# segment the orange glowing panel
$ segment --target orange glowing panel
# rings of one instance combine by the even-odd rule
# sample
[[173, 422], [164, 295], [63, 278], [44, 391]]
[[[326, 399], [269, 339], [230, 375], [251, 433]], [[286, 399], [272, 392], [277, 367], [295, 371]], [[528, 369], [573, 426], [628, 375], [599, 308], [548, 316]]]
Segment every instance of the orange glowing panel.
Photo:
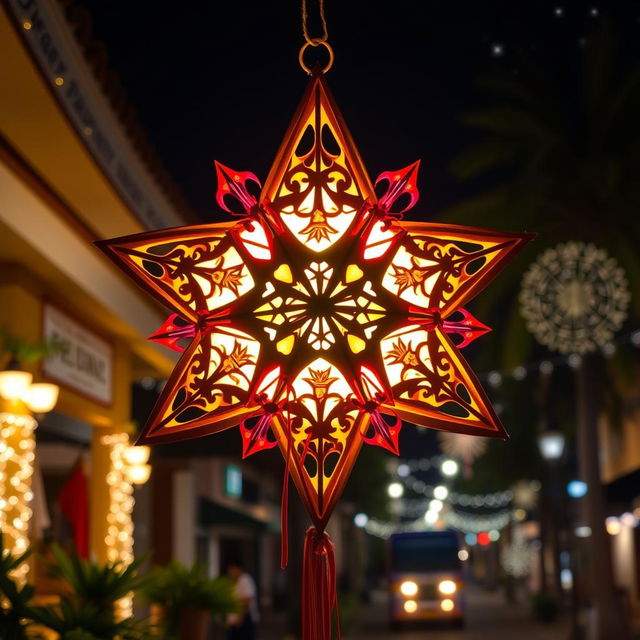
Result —
[[313, 76], [259, 196], [253, 191], [260, 183], [255, 175], [216, 163], [218, 204], [240, 218], [236, 223], [212, 224], [150, 232], [98, 243], [113, 260], [169, 309], [171, 316], [151, 338], [183, 354], [138, 440], [145, 443], [168, 442], [205, 435], [239, 424], [244, 457], [278, 445], [286, 460], [295, 484], [317, 528], [324, 528], [363, 443], [379, 446], [398, 454], [401, 418], [421, 426], [491, 437], [505, 437], [505, 432], [459, 349], [489, 330], [463, 308], [532, 236], [528, 234], [494, 232], [459, 226], [404, 221], [401, 214], [418, 201], [417, 162], [399, 170], [382, 173], [376, 184], [383, 192], [378, 199], [358, 153], [320, 72]]
[[374, 192], [366, 171], [345, 124], [323, 81], [312, 81], [290, 126], [266, 182], [261, 197], [280, 218], [298, 242], [308, 250], [319, 253], [332, 246], [341, 239], [361, 213], [364, 203], [374, 198]]

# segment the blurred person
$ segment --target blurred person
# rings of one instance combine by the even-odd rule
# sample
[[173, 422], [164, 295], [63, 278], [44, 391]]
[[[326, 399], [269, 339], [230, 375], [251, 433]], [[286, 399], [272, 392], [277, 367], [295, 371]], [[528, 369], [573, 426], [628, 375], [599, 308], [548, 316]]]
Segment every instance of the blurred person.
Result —
[[228, 618], [228, 640], [256, 640], [256, 626], [259, 620], [259, 614], [257, 602], [257, 591], [255, 581], [245, 569], [241, 561], [235, 560], [227, 565], [226, 575], [235, 583], [235, 594], [240, 602], [240, 609], [238, 613], [230, 614]]

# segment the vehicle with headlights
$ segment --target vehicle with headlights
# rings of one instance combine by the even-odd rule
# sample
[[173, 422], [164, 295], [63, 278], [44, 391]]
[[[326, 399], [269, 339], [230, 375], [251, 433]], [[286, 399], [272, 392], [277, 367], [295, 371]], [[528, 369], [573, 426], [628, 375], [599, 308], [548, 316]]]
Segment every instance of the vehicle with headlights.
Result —
[[405, 622], [423, 620], [448, 620], [456, 626], [462, 626], [464, 622], [464, 589], [463, 572], [459, 555], [460, 547], [458, 534], [452, 531], [431, 531], [394, 534], [390, 537], [388, 547], [388, 578], [390, 593], [390, 617], [393, 627]]

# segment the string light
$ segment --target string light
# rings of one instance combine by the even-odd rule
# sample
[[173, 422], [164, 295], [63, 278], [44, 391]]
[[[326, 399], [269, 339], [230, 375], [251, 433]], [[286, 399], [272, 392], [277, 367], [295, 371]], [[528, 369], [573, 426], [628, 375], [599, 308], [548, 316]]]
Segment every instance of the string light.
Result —
[[622, 524], [619, 518], [615, 517], [608, 517], [605, 521], [606, 530], [609, 535], [614, 536], [618, 535], [622, 530]]
[[512, 372], [512, 378], [518, 381], [521, 381], [525, 379], [527, 374], [527, 368], [521, 365], [516, 367], [515, 367]]
[[620, 516], [620, 520], [621, 524], [627, 527], [633, 528], [637, 526], [638, 522], [637, 518], [634, 514], [629, 512], [625, 512]]
[[364, 528], [367, 524], [369, 520], [368, 516], [366, 514], [362, 513], [357, 513], [354, 517], [354, 524], [359, 528]]
[[502, 376], [500, 372], [496, 371], [492, 371], [487, 375], [487, 380], [489, 384], [492, 388], [498, 388], [502, 383]]
[[487, 531], [496, 532], [498, 536], [494, 533], [492, 537], [499, 539], [499, 532], [507, 526], [511, 521], [511, 515], [510, 510], [504, 510], [491, 515], [481, 516], [453, 510], [443, 516], [447, 526], [454, 528], [465, 533], [472, 533], [476, 534]]
[[424, 519], [426, 523], [432, 525], [436, 523], [438, 521], [439, 517], [439, 512], [430, 510], [425, 513]]
[[439, 485], [434, 488], [433, 493], [434, 497], [439, 500], [444, 500], [448, 497], [449, 493], [449, 490], [443, 485]]
[[545, 360], [540, 363], [539, 368], [541, 374], [545, 375], [549, 375], [553, 372], [554, 366], [554, 364], [549, 360]]
[[363, 528], [369, 534], [379, 538], [386, 539], [394, 533], [431, 531], [435, 526], [444, 526], [456, 529], [468, 535], [475, 535], [482, 532], [487, 532], [487, 540], [496, 541], [500, 536], [500, 531], [506, 527], [511, 521], [510, 510], [504, 510], [494, 514], [481, 516], [451, 510], [446, 513], [432, 509], [430, 505], [425, 513], [424, 506], [421, 515], [409, 522], [388, 522], [369, 517], [365, 514], [358, 514], [359, 523], [354, 523], [359, 527]]
[[568, 363], [570, 368], [574, 369], [578, 369], [581, 366], [582, 362], [582, 357], [578, 354], [571, 354], [568, 358]]
[[401, 498], [404, 492], [404, 486], [398, 482], [394, 482], [389, 484], [388, 489], [388, 495], [392, 498]]
[[441, 471], [445, 476], [449, 477], [453, 477], [457, 475], [459, 470], [459, 465], [455, 460], [447, 459], [442, 462]]
[[[0, 481], [0, 528], [3, 534], [4, 549], [14, 555], [23, 554], [29, 546], [28, 530], [32, 511], [30, 503], [33, 498], [31, 487], [32, 480], [35, 442], [34, 431], [37, 425], [36, 421], [29, 415], [18, 415], [10, 413], [0, 413], [0, 478], [4, 479], [9, 478], [8, 482]], [[12, 577], [20, 584], [25, 583], [29, 567], [28, 563], [23, 563], [12, 572]]]
[[[102, 443], [110, 448], [110, 469], [106, 476], [106, 481], [109, 487], [110, 501], [109, 513], [107, 515], [107, 534], [104, 540], [107, 547], [107, 559], [112, 563], [118, 563], [125, 567], [133, 562], [133, 535], [134, 527], [132, 517], [135, 500], [133, 496], [133, 484], [137, 478], [147, 480], [150, 470], [150, 466], [145, 464], [149, 456], [148, 447], [132, 447], [129, 442], [129, 437], [125, 432], [103, 436]], [[133, 614], [133, 599], [131, 593], [117, 603], [118, 616], [125, 619]], [[135, 471], [142, 468], [141, 472]]]
[[409, 465], [403, 463], [398, 465], [396, 472], [399, 477], [407, 477], [410, 473], [410, 469]]
[[[566, 355], [561, 355], [551, 358], [544, 359], [540, 361], [532, 362], [526, 365], [519, 365], [509, 371], [499, 371], [481, 372], [478, 376], [481, 381], [491, 385], [488, 377], [493, 376], [494, 383], [497, 380], [496, 373], [501, 376], [500, 386], [504, 383], [505, 379], [512, 379], [519, 382], [525, 380], [529, 374], [538, 371], [544, 374], [551, 374], [555, 367], [566, 366], [576, 369], [581, 365], [582, 361], [580, 354], [574, 353]], [[616, 340], [607, 342], [601, 350], [605, 357], [612, 357], [620, 347], [625, 344], [629, 344], [635, 347], [640, 347], [640, 330], [634, 330], [630, 332], [619, 336]]]
[[[436, 498], [465, 507], [492, 507], [501, 508], [511, 503], [514, 496], [512, 490], [507, 490], [484, 494], [467, 494], [450, 491], [443, 485], [434, 486], [429, 485], [418, 479], [412, 473], [405, 478], [401, 479], [405, 486], [416, 493], [422, 494], [428, 498]], [[438, 488], [438, 493], [443, 494], [442, 489], [448, 492], [444, 499], [435, 494]]]

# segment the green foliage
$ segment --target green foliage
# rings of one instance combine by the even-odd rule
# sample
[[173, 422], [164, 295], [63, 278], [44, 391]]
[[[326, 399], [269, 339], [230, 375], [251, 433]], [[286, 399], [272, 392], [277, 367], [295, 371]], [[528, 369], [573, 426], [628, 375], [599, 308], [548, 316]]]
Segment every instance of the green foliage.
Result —
[[59, 633], [63, 640], [113, 640], [116, 636], [122, 640], [142, 640], [149, 637], [149, 627], [147, 623], [129, 618], [121, 621], [116, 620], [114, 606], [117, 601], [125, 596], [142, 588], [148, 578], [138, 576], [138, 570], [145, 558], [138, 559], [126, 567], [118, 563], [110, 563], [103, 565], [81, 558], [74, 552], [67, 554], [55, 544], [52, 549], [56, 561], [51, 566], [52, 572], [66, 581], [70, 589], [70, 593], [63, 596], [58, 606], [34, 607], [30, 609], [30, 617], [35, 621]]
[[27, 341], [17, 337], [9, 332], [6, 327], [0, 327], [0, 351], [9, 354], [11, 360], [16, 360], [19, 364], [34, 363], [41, 359], [49, 357], [63, 351], [64, 347], [60, 342], [53, 340]]
[[0, 597], [5, 601], [0, 609], [0, 638], [7, 640], [22, 640], [27, 638], [28, 617], [30, 612], [29, 603], [34, 593], [33, 587], [27, 584], [21, 587], [15, 583], [10, 574], [25, 562], [30, 552], [25, 553], [19, 556], [14, 556], [7, 551], [3, 551], [0, 560]]
[[116, 621], [112, 607], [106, 608], [93, 602], [83, 602], [77, 598], [64, 596], [56, 607], [34, 607], [31, 611], [31, 617], [35, 621], [58, 633], [64, 640], [112, 640], [117, 637], [123, 640], [142, 640], [149, 637], [148, 624], [129, 618], [122, 621]]
[[74, 597], [81, 603], [93, 603], [99, 607], [108, 607], [131, 592], [139, 591], [147, 581], [149, 577], [138, 575], [138, 570], [147, 558], [138, 558], [125, 567], [118, 563], [109, 563], [102, 565], [79, 557], [75, 551], [67, 554], [58, 545], [53, 545], [52, 550], [56, 562], [50, 567], [53, 573], [67, 582], [73, 591]]
[[208, 611], [214, 616], [223, 616], [238, 610], [239, 603], [234, 593], [234, 583], [225, 577], [211, 579], [206, 576], [205, 568], [199, 563], [188, 568], [177, 562], [173, 562], [168, 565], [152, 569], [142, 591], [143, 596], [151, 603], [161, 605], [163, 609], [165, 631], [170, 634], [178, 633], [181, 615], [185, 610], [196, 609]]

